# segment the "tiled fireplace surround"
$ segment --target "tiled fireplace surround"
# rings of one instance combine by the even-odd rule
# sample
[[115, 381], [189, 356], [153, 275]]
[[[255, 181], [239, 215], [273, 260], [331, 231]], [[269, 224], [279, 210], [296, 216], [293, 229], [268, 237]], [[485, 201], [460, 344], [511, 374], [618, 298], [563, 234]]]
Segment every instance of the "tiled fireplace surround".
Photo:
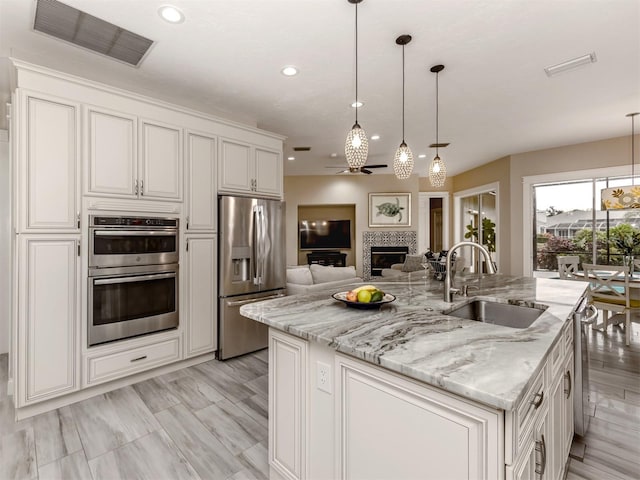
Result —
[[410, 255], [417, 252], [417, 231], [365, 231], [363, 234], [363, 278], [368, 281], [371, 277], [371, 246], [398, 247], [408, 247]]

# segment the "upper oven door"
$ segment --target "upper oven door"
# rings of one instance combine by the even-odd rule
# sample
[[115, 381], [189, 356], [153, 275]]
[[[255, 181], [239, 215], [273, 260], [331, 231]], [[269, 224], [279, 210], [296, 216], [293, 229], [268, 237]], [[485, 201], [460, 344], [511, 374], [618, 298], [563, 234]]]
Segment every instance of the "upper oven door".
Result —
[[169, 264], [178, 262], [178, 229], [138, 229], [114, 228], [90, 228], [89, 268], [102, 267]]

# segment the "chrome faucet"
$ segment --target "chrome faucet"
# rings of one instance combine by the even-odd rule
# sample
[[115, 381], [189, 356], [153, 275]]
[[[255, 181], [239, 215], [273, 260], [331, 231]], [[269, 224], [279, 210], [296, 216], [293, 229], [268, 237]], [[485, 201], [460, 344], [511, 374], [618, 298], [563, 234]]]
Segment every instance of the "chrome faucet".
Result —
[[477, 248], [482, 254], [485, 260], [487, 271], [490, 274], [496, 274], [496, 269], [491, 259], [489, 251], [482, 245], [478, 243], [467, 241], [462, 241], [451, 247], [447, 253], [445, 262], [446, 270], [446, 275], [444, 281], [444, 301], [451, 304], [453, 295], [460, 292], [461, 290], [452, 287], [451, 272], [451, 258], [454, 251], [461, 247], [466, 246]]

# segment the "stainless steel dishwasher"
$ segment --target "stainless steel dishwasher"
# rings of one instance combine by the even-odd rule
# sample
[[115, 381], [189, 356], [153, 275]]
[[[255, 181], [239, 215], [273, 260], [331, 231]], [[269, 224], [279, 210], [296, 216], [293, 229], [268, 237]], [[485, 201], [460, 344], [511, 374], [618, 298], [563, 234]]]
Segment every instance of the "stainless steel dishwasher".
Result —
[[574, 400], [574, 430], [575, 434], [582, 437], [586, 434], [589, 426], [589, 360], [588, 343], [587, 338], [589, 325], [593, 324], [597, 320], [598, 312], [594, 305], [589, 305], [587, 298], [583, 298], [574, 313], [574, 385], [575, 389]]

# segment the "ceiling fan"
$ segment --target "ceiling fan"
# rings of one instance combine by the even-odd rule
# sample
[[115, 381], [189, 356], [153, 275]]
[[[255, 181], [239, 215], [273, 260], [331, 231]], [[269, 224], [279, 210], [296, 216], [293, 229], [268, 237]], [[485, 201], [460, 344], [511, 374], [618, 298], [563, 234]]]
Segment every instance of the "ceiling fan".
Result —
[[374, 165], [365, 165], [361, 167], [352, 168], [347, 166], [346, 169], [344, 165], [336, 166], [338, 165], [332, 166], [327, 166], [324, 168], [339, 168], [343, 170], [336, 172], [336, 174], [351, 173], [360, 173], [369, 174], [374, 173], [369, 169], [381, 168], [385, 168], [389, 165], [383, 164], [376, 164]]

